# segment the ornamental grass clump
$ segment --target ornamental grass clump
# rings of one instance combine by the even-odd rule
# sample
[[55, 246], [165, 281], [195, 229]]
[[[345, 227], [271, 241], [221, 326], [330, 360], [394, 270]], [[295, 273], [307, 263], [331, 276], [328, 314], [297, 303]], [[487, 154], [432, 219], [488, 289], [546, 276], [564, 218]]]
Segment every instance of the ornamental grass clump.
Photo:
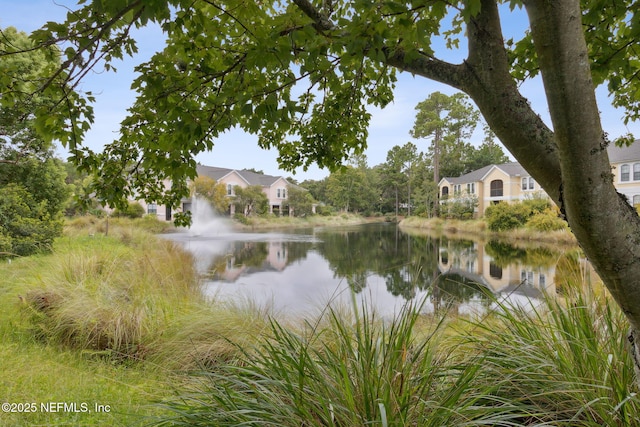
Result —
[[[416, 339], [414, 330], [419, 314], [418, 307], [408, 305], [392, 322], [384, 322], [364, 307], [358, 315], [347, 318], [330, 309], [326, 313], [327, 318], [297, 330], [272, 320], [269, 333], [251, 349], [242, 348], [240, 359], [205, 370], [196, 377], [189, 391], [181, 391], [176, 399], [169, 401], [165, 405], [174, 415], [158, 421], [157, 425], [226, 426], [356, 426], [369, 425], [392, 426], [428, 426], [509, 425], [514, 416], [507, 402], [491, 396], [492, 386], [477, 391], [473, 382], [481, 363], [464, 365], [448, 360], [445, 353], [438, 353], [439, 327], [425, 338]], [[492, 405], [481, 405], [491, 400]]]
[[24, 297], [26, 311], [30, 314], [35, 335], [48, 342], [57, 343], [78, 349], [127, 358], [142, 358], [163, 332], [171, 318], [186, 304], [191, 304], [201, 298], [198, 286], [199, 282], [192, 257], [172, 242], [153, 238], [148, 235], [146, 242], [136, 235], [136, 247], [126, 246], [113, 239], [97, 236], [91, 239], [95, 243], [91, 246], [66, 247], [61, 243], [61, 250], [49, 259], [50, 266], [41, 274], [33, 278], [29, 290]]
[[478, 388], [495, 385], [494, 397], [510, 401], [512, 405], [526, 408], [531, 415], [521, 418], [521, 425], [584, 426], [627, 426], [640, 424], [640, 405], [634, 379], [634, 371], [627, 345], [625, 332], [628, 328], [624, 316], [612, 300], [604, 294], [597, 295], [589, 287], [565, 289], [565, 298], [547, 297], [542, 305], [529, 310], [504, 302], [496, 302], [496, 309], [491, 318], [475, 323], [464, 336], [470, 347], [465, 347], [469, 352], [483, 355], [482, 367], [475, 381]]

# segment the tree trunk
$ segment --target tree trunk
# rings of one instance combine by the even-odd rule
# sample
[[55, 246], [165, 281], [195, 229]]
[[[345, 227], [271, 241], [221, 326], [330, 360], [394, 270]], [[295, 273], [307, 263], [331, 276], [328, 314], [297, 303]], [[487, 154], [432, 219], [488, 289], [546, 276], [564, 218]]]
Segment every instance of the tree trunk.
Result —
[[602, 129], [590, 69], [588, 53], [582, 26], [579, 0], [528, 0], [525, 4], [531, 23], [532, 34], [537, 52], [558, 148], [562, 180], [560, 191], [560, 207], [565, 213], [572, 230], [585, 253], [614, 298], [621, 307], [629, 320], [631, 328], [629, 339], [632, 345], [634, 361], [638, 370], [638, 337], [640, 322], [640, 218], [626, 200], [618, 194], [613, 184], [613, 177], [606, 148], [608, 143]]
[[602, 280], [629, 320], [631, 329], [629, 336], [636, 369], [640, 372], [640, 285], [640, 219], [635, 211], [615, 189], [591, 77], [578, 0], [531, 0], [524, 2], [531, 21], [532, 33], [538, 56], [555, 133], [549, 129], [521, 95], [512, 76], [502, 34], [496, 0], [481, 0], [481, 10], [468, 24], [469, 58], [460, 66], [449, 66], [437, 61], [422, 62], [403, 66], [416, 74], [448, 84], [461, 90], [471, 96], [491, 128], [506, 147], [561, 208], [577, 240]]
[[538, 56], [555, 133], [549, 129], [521, 95], [510, 71], [510, 65], [504, 43], [496, 0], [481, 0], [481, 10], [469, 20], [467, 28], [469, 55], [462, 65], [453, 65], [428, 56], [409, 56], [401, 49], [389, 48], [385, 50], [387, 64], [454, 87], [468, 94], [475, 102], [488, 124], [505, 146], [562, 209], [576, 238], [595, 269], [630, 322], [629, 339], [636, 368], [640, 373], [640, 216], [615, 189], [591, 77], [588, 54], [582, 26], [579, 0], [524, 0], [529, 15], [534, 43]]

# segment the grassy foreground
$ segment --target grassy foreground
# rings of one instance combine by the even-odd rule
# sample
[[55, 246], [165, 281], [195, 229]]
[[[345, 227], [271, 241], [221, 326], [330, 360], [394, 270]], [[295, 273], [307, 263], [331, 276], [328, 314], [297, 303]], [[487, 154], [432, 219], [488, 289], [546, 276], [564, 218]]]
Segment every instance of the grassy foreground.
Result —
[[156, 404], [172, 395], [187, 381], [184, 371], [217, 363], [235, 351], [225, 336], [232, 336], [239, 341], [260, 329], [259, 313], [228, 305], [214, 305], [201, 296], [192, 258], [173, 243], [155, 237], [144, 230], [162, 231], [162, 225], [147, 221], [110, 221], [107, 237], [105, 220], [81, 219], [68, 228], [64, 237], [57, 240], [52, 254], [36, 256], [0, 263], [0, 403], [11, 403], [0, 414], [0, 426], [43, 425], [91, 425], [118, 426], [145, 425], [166, 411]]
[[268, 319], [269, 314], [249, 305], [241, 307], [202, 299], [190, 256], [170, 242], [156, 238], [140, 229], [157, 227], [152, 224], [111, 222], [108, 236], [104, 236], [104, 223], [86, 220], [74, 224], [56, 244], [52, 255], [31, 257], [0, 264], [0, 403], [14, 403], [15, 412], [0, 412], [0, 426], [56, 425], [335, 426], [619, 426], [640, 425], [640, 406], [631, 362], [626, 351], [626, 325], [624, 317], [603, 291], [593, 291], [577, 272], [574, 286], [563, 289], [563, 299], [552, 297], [534, 306], [495, 300], [483, 316], [451, 318], [444, 313], [424, 314], [428, 301], [415, 302], [389, 321], [366, 309], [347, 310], [327, 309], [315, 318], [285, 324]]

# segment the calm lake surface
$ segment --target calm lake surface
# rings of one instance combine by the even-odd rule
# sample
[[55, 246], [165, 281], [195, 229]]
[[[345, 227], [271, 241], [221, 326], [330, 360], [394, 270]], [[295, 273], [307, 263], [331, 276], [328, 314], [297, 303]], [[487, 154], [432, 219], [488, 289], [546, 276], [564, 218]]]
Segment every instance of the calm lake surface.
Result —
[[491, 293], [518, 303], [529, 304], [541, 296], [543, 291], [555, 293], [560, 283], [581, 272], [584, 263], [575, 252], [547, 246], [524, 248], [501, 242], [454, 239], [436, 235], [414, 235], [403, 232], [394, 224], [379, 223], [356, 226], [252, 232], [234, 232], [222, 226], [169, 235], [170, 239], [180, 242], [195, 255], [198, 271], [205, 277], [204, 290], [208, 295], [224, 298], [244, 299], [275, 310], [275, 314], [298, 315], [316, 313], [329, 303], [351, 305], [354, 290], [357, 302], [371, 304], [382, 316], [394, 314], [410, 299], [426, 299], [425, 312], [447, 305], [462, 313], [482, 313], [492, 305], [492, 300], [486, 296]]

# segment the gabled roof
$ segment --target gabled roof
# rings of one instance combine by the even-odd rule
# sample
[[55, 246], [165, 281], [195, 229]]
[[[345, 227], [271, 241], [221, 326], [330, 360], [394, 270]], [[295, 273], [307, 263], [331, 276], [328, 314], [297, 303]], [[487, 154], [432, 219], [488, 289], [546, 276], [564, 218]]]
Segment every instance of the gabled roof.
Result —
[[234, 172], [250, 185], [259, 185], [264, 187], [268, 187], [272, 185], [281, 178], [286, 182], [287, 182], [285, 178], [278, 176], [265, 175], [246, 170], [239, 170], [224, 168], [208, 166], [197, 164], [197, 174], [207, 176], [217, 181], [218, 181]]
[[507, 175], [512, 177], [519, 176], [529, 176], [529, 173], [517, 162], [504, 163], [506, 164], [494, 165], [492, 164], [458, 177], [450, 177], [442, 178], [453, 184], [462, 184], [482, 181], [493, 169], [498, 169]]
[[609, 145], [607, 149], [609, 157], [610, 162], [615, 163], [619, 163], [629, 161], [640, 161], [640, 140], [637, 140], [628, 147], [619, 147], [614, 144]]
[[252, 185], [270, 186], [274, 184], [279, 179], [283, 178], [279, 176], [275, 176], [260, 174], [250, 171], [246, 170], [236, 171]]

